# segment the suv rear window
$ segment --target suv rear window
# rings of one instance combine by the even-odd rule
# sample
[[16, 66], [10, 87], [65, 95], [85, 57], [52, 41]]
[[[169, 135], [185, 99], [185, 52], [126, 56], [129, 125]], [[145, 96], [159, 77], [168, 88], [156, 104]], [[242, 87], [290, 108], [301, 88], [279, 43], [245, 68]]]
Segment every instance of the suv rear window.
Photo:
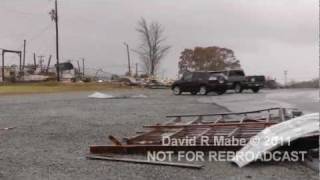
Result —
[[193, 75], [193, 79], [199, 81], [206, 80], [208, 76], [207, 73], [199, 72], [195, 72]]
[[187, 73], [189, 74], [184, 74], [182, 80], [188, 81], [192, 80], [193, 74], [191, 73]]

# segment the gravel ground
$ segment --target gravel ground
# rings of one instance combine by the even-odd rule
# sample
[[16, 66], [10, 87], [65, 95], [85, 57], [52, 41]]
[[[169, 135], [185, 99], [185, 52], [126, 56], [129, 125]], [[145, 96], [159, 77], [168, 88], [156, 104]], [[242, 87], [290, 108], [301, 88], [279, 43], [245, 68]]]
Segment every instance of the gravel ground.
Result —
[[169, 114], [188, 113], [214, 113], [228, 110], [220, 106], [210, 103], [199, 102], [199, 96], [173, 96], [169, 90], [140, 90], [128, 91], [122, 90], [108, 93], [125, 95], [132, 94], [145, 94], [149, 98], [135, 99], [90, 99], [86, 97], [92, 93], [72, 93], [6, 96], [0, 97], [0, 128], [9, 127], [17, 128], [0, 132], [0, 179], [21, 179], [28, 180], [59, 179], [63, 180], [76, 179], [137, 179], [141, 180], [146, 179], [181, 179], [185, 180], [192, 179], [229, 179], [233, 180], [244, 179], [286, 179], [290, 180], [311, 179], [318, 179], [318, 174], [299, 163], [254, 163], [241, 169], [227, 162], [204, 162], [205, 167], [201, 170], [193, 170], [180, 168], [124, 163], [86, 160], [84, 157], [88, 150], [89, 145], [96, 144], [109, 144], [106, 136], [111, 134], [117, 137], [133, 136], [135, 131], [141, 130], [141, 125], [152, 124], [165, 121], [165, 116]]

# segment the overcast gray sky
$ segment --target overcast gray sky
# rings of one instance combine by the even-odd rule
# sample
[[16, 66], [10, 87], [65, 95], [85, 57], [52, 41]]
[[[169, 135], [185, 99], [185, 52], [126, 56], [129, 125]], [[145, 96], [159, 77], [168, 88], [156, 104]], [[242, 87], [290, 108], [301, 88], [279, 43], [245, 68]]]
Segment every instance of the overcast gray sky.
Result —
[[[92, 68], [102, 68], [109, 72], [122, 73], [126, 72], [126, 54], [123, 42], [127, 42], [133, 49], [139, 46], [139, 36], [135, 30], [138, 20], [143, 16], [149, 21], [157, 21], [165, 27], [166, 43], [172, 46], [171, 50], [162, 63], [160, 72], [164, 72], [166, 76], [175, 77], [177, 73], [177, 64], [180, 52], [185, 48], [192, 48], [196, 46], [218, 46], [232, 49], [247, 74], [262, 74], [276, 78], [283, 83], [284, 70], [288, 70], [288, 79], [303, 80], [318, 77], [319, 53], [318, 55], [319, 29], [318, 14], [319, 8], [317, 0], [59, 0], [61, 58], [65, 60], [72, 59], [86, 58], [88, 66]], [[55, 54], [54, 43], [54, 25], [50, 18], [48, 13], [54, 4], [54, 0], [0, 0], [0, 48], [17, 49], [22, 49], [23, 39], [27, 39], [27, 62], [33, 62], [32, 55], [33, 51], [43, 55]], [[132, 53], [133, 64], [139, 61], [139, 57]], [[18, 59], [8, 54], [13, 63], [17, 63]]]

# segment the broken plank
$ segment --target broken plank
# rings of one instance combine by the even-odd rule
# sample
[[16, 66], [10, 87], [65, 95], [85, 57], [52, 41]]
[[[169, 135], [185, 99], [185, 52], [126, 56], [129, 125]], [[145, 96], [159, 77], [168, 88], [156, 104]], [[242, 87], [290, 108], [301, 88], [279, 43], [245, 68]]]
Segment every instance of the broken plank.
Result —
[[116, 145], [120, 145], [118, 146], [122, 145], [120, 141], [115, 138], [114, 136], [110, 135], [108, 137], [110, 141], [111, 141]]
[[90, 153], [95, 154], [104, 154], [108, 153], [115, 154], [142, 154], [153, 151], [171, 151], [175, 152], [182, 151], [202, 151], [206, 152], [211, 151], [235, 151], [239, 150], [243, 147], [241, 146], [201, 146], [203, 145], [189, 146], [186, 145], [182, 146], [175, 146], [155, 145], [124, 145], [120, 146], [108, 145], [94, 145], [90, 146]]
[[190, 168], [199, 169], [203, 167], [203, 165], [194, 164], [184, 163], [169, 162], [155, 161], [151, 161], [138, 159], [122, 158], [110, 157], [102, 156], [90, 155], [85, 156], [89, 159], [98, 160], [116, 161], [121, 162], [135, 163], [142, 164], [160, 165], [163, 166], [170, 166], [186, 168]]
[[274, 108], [270, 108], [258, 110], [253, 111], [239, 112], [227, 112], [223, 113], [207, 114], [192, 114], [176, 115], [172, 115], [166, 116], [167, 118], [182, 117], [195, 117], [195, 116], [197, 117], [201, 115], [202, 116], [213, 116], [230, 115], [236, 115], [247, 114], [251, 114], [258, 113], [266, 111], [279, 110], [280, 108], [281, 107], [276, 107]]
[[194, 127], [207, 127], [224, 126], [237, 126], [235, 127], [244, 126], [251, 126], [253, 127], [269, 126], [277, 123], [269, 122], [249, 122], [247, 123], [224, 123], [206, 124], [199, 124], [181, 125], [146, 125], [142, 127], [147, 128], [177, 128]]

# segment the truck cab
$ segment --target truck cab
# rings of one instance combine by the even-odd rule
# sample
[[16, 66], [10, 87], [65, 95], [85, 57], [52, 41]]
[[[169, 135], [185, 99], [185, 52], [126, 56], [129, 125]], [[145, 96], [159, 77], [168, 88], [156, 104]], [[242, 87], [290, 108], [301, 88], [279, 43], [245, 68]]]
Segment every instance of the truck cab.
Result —
[[229, 90], [235, 90], [236, 93], [240, 93], [244, 90], [246, 89], [250, 89], [255, 93], [259, 92], [260, 89], [264, 87], [265, 77], [263, 76], [246, 76], [243, 70], [241, 69], [232, 69], [234, 70], [215, 71], [212, 73], [222, 74], [224, 75], [227, 82], [226, 83], [228, 87]]

